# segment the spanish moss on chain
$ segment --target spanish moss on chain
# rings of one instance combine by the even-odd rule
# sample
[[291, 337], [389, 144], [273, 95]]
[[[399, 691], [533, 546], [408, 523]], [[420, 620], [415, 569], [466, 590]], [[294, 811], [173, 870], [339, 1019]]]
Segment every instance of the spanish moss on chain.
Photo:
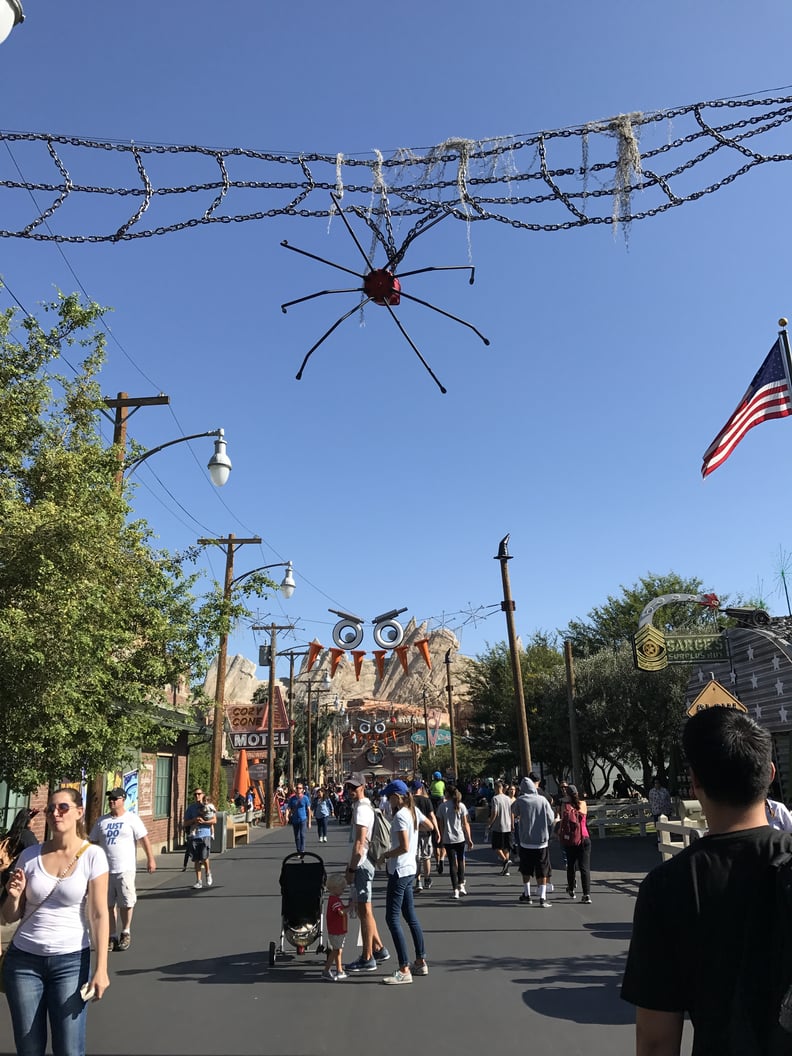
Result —
[[1, 237], [58, 242], [113, 242], [173, 233], [202, 225], [248, 222], [283, 216], [327, 218], [336, 208], [327, 204], [330, 192], [377, 233], [397, 222], [419, 228], [442, 212], [468, 224], [488, 219], [529, 231], [560, 231], [605, 223], [628, 233], [630, 224], [712, 194], [763, 163], [792, 161], [785, 127], [792, 118], [792, 96], [718, 100], [647, 113], [633, 112], [568, 128], [478, 140], [451, 138], [429, 148], [401, 148], [388, 154], [375, 149], [370, 155], [272, 153], [249, 149], [107, 141], [44, 133], [0, 131], [0, 139], [14, 163], [0, 170], [0, 217], [14, 216], [14, 225], [0, 230]]

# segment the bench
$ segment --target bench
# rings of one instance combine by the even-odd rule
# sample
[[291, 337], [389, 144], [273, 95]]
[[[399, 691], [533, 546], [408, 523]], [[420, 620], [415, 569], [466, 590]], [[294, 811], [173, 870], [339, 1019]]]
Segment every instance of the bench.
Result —
[[238, 842], [248, 844], [250, 837], [249, 825], [245, 820], [244, 815], [228, 815], [227, 820], [227, 834], [226, 845], [228, 849], [234, 849]]
[[641, 835], [645, 837], [647, 823], [651, 823], [652, 817], [647, 800], [627, 799], [608, 799], [588, 801], [587, 823], [590, 834], [603, 838], [609, 828], [621, 828], [625, 826], [638, 826]]

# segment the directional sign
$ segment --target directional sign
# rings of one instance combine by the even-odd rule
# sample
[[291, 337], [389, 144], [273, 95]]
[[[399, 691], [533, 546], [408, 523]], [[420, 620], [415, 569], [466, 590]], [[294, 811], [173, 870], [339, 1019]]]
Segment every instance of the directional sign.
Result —
[[[450, 745], [451, 741], [450, 730], [440, 728], [437, 732], [437, 737], [435, 743], [437, 747]], [[413, 733], [410, 740], [417, 745], [425, 747], [427, 743], [426, 730], [418, 730]]]
[[711, 680], [690, 704], [687, 710], [687, 715], [692, 716], [700, 711], [715, 707], [729, 707], [746, 713], [748, 708], [723, 686], [715, 680]]

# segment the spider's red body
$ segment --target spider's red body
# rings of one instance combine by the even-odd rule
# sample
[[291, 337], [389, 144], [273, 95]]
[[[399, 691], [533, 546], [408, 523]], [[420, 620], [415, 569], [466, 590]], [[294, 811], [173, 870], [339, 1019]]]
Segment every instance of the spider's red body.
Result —
[[363, 288], [366, 295], [371, 298], [374, 303], [383, 306], [387, 305], [395, 306], [400, 304], [401, 285], [398, 278], [388, 269], [375, 269], [364, 276]]

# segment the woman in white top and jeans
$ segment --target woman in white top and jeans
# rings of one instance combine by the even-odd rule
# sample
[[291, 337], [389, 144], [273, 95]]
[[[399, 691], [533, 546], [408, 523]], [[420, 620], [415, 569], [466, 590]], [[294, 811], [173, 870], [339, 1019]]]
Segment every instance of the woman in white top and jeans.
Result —
[[[394, 780], [387, 785], [382, 794], [389, 800], [392, 813], [391, 832], [391, 849], [385, 854], [388, 876], [386, 899], [386, 921], [392, 937], [399, 966], [398, 970], [382, 980], [387, 984], [410, 984], [414, 975], [429, 975], [425, 958], [423, 933], [415, 912], [413, 896], [413, 885], [416, 873], [416, 857], [419, 827], [430, 831], [434, 826], [414, 805], [412, 796], [403, 780]], [[400, 920], [403, 916], [409, 928], [415, 949], [415, 962], [411, 968], [405, 939]]]
[[[109, 931], [108, 902], [108, 865], [105, 852], [85, 839], [82, 799], [73, 788], [61, 788], [52, 793], [47, 810], [52, 837], [43, 844], [25, 849], [6, 885], [7, 897], [2, 907], [2, 917], [7, 923], [20, 922], [3, 963], [3, 979], [9, 1004], [18, 1056], [44, 1056], [47, 1044], [47, 1018], [50, 1022], [53, 1056], [85, 1056], [86, 1003], [80, 989], [88, 982], [94, 1000], [100, 1000], [109, 984], [107, 966]], [[89, 930], [95, 950], [95, 968], [91, 974]]]

